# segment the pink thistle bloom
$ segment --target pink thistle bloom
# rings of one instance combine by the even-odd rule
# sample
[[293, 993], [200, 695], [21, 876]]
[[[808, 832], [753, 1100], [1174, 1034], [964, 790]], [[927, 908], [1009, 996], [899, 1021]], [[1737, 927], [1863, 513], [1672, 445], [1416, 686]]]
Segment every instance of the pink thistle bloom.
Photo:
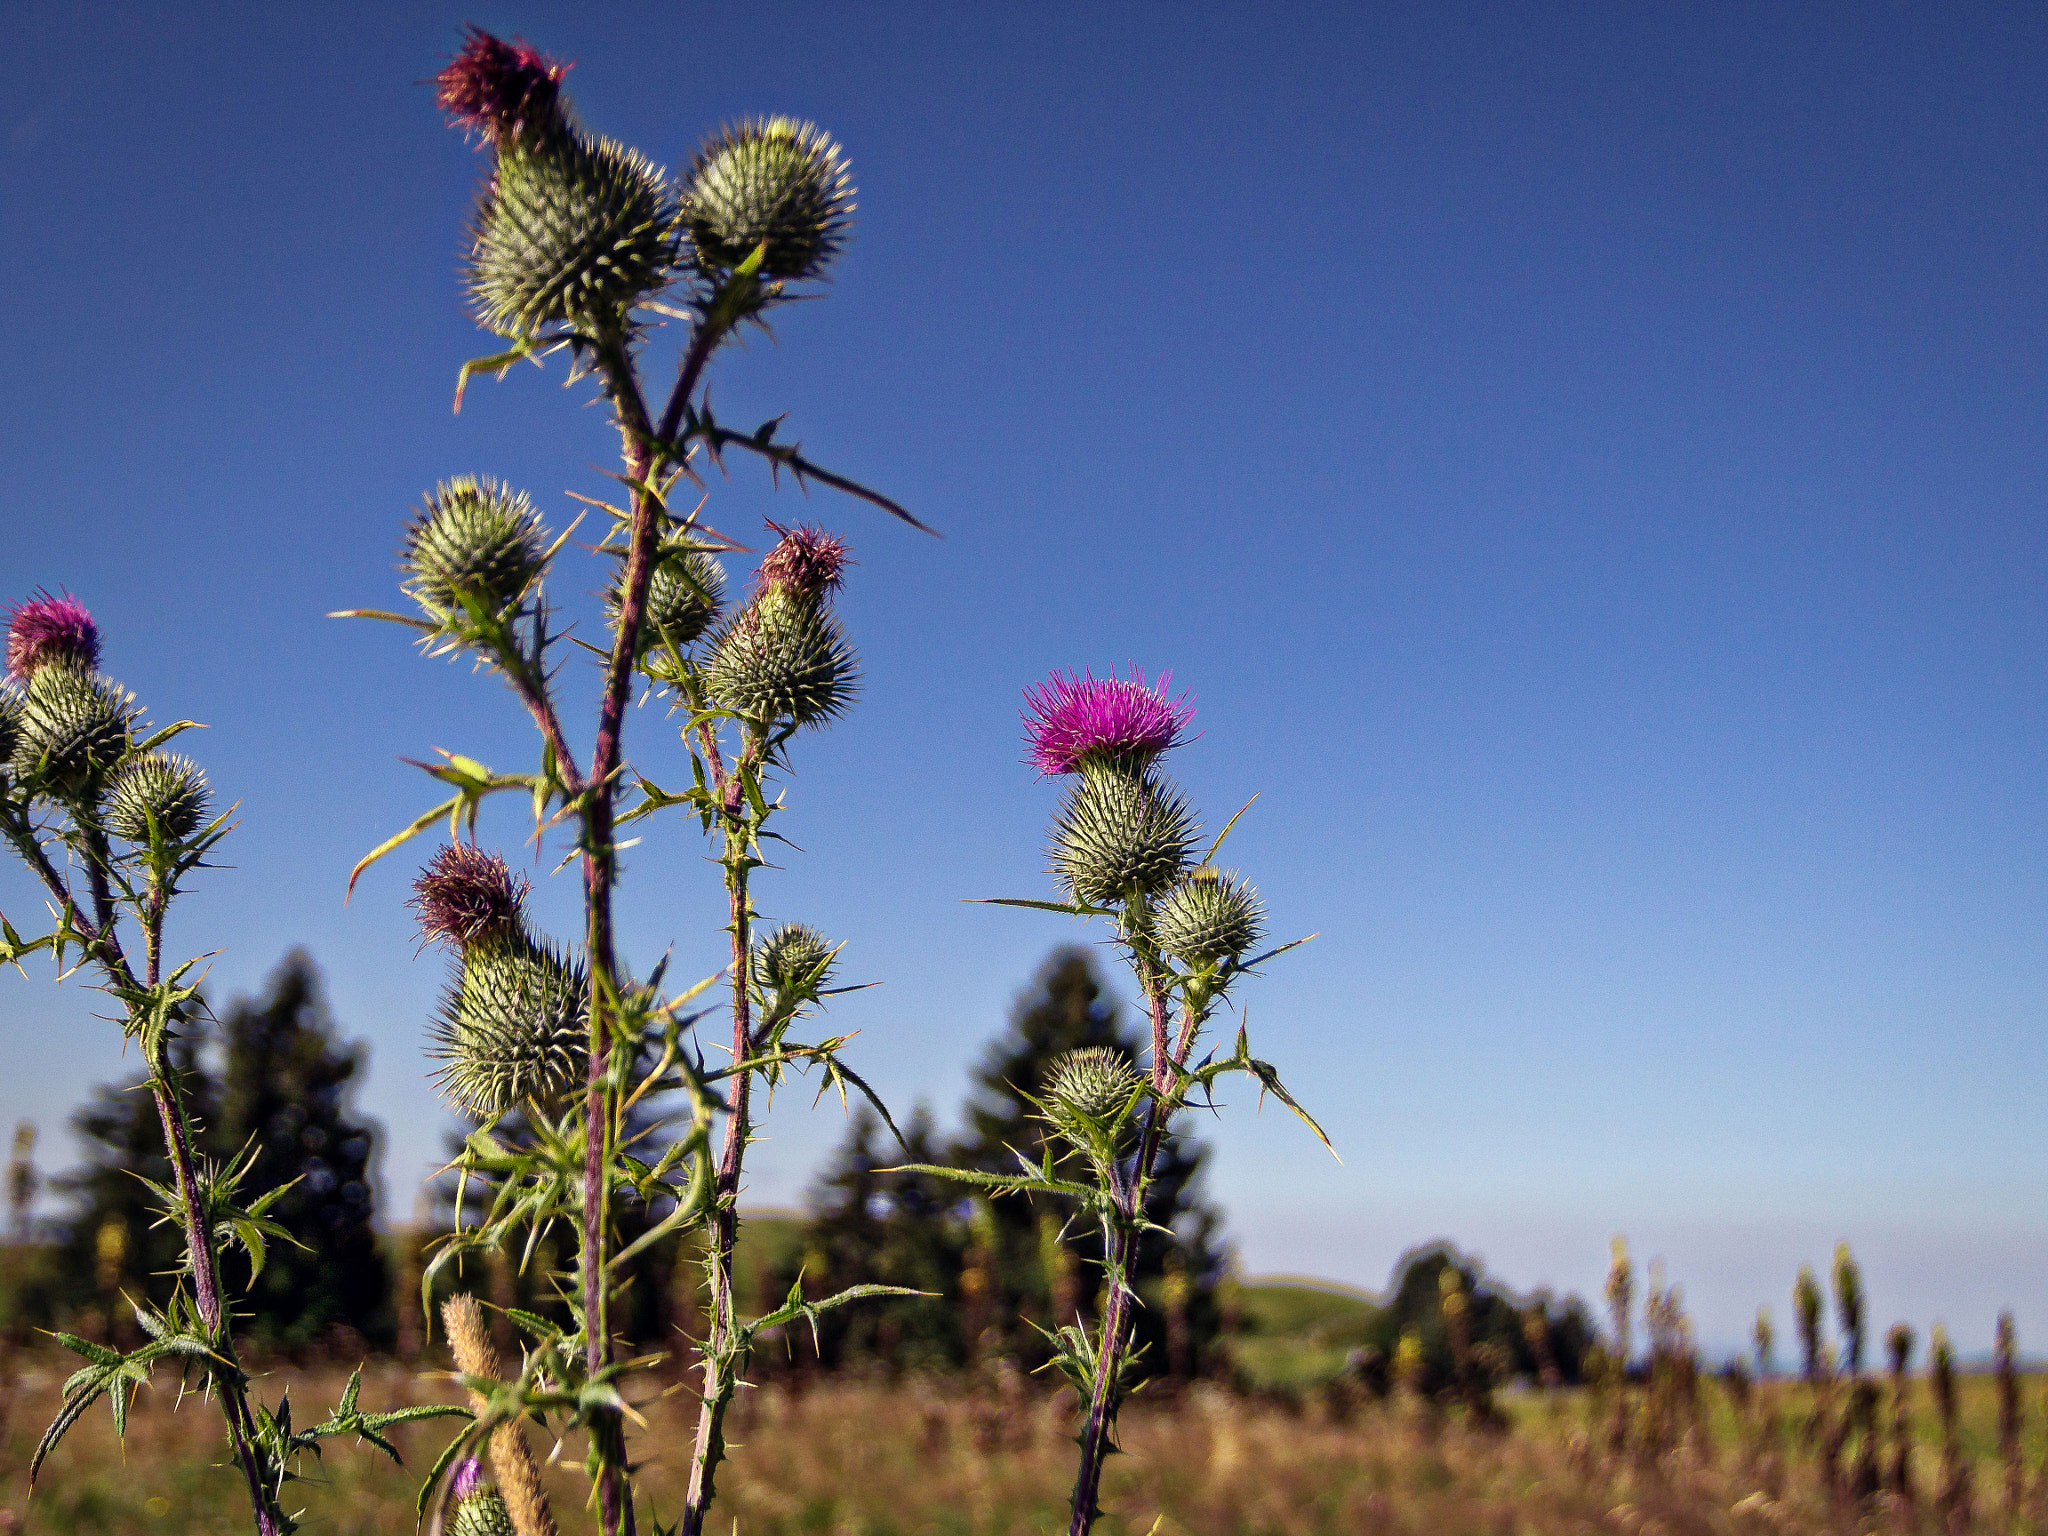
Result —
[[17, 605], [11, 610], [7, 642], [7, 670], [10, 677], [25, 682], [46, 663], [61, 662], [89, 671], [96, 669], [100, 652], [99, 632], [87, 609], [68, 593], [56, 598], [44, 591], [32, 599]]
[[453, 1501], [458, 1502], [471, 1496], [477, 1489], [482, 1479], [483, 1469], [481, 1459], [472, 1456], [464, 1459], [458, 1466], [452, 1479], [451, 1494]]
[[559, 83], [573, 65], [551, 60], [519, 39], [509, 43], [471, 24], [463, 47], [435, 77], [438, 105], [453, 125], [494, 145], [556, 127], [560, 123]]
[[1156, 687], [1147, 687], [1143, 672], [1133, 667], [1129, 680], [1056, 672], [1041, 685], [1024, 690], [1028, 710], [1023, 714], [1031, 762], [1046, 777], [1079, 771], [1086, 760], [1141, 762], [1182, 743], [1195, 708], [1187, 695], [1168, 697], [1171, 673], [1162, 674]]
[[759, 591], [782, 588], [808, 599], [815, 599], [841, 586], [844, 569], [853, 563], [846, 540], [809, 524], [788, 530], [770, 520], [766, 525], [781, 538], [763, 559], [755, 577]]
[[423, 939], [464, 946], [515, 930], [530, 883], [522, 876], [512, 874], [503, 856], [460, 843], [442, 847], [414, 882], [414, 896], [406, 903], [416, 910]]

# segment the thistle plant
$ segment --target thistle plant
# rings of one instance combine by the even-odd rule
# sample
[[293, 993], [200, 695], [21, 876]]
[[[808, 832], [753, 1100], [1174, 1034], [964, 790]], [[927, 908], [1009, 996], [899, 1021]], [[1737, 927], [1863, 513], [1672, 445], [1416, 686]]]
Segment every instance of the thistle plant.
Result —
[[[247, 1252], [252, 1282], [263, 1268], [267, 1244], [286, 1235], [265, 1213], [288, 1186], [251, 1190], [254, 1152], [220, 1166], [194, 1156], [195, 1125], [172, 1054], [173, 1042], [205, 1022], [198, 956], [166, 967], [165, 926], [173, 902], [231, 828], [232, 809], [213, 814], [212, 789], [199, 765], [164, 746], [197, 723], [186, 719], [150, 731], [129, 690], [100, 672], [101, 634], [87, 609], [73, 597], [44, 593], [13, 607], [7, 630], [7, 682], [0, 690], [0, 833], [47, 891], [51, 929], [29, 940], [0, 915], [0, 961], [17, 965], [28, 955], [48, 950], [62, 980], [89, 969], [116, 1004], [124, 1038], [139, 1047], [173, 1175], [171, 1186], [149, 1185], [164, 1220], [181, 1230], [185, 1246], [171, 1298], [162, 1309], [129, 1303], [144, 1343], [128, 1352], [63, 1333], [54, 1336], [86, 1361], [66, 1382], [61, 1409], [30, 1457], [30, 1485], [65, 1432], [101, 1397], [108, 1398], [117, 1433], [125, 1434], [128, 1403], [159, 1367], [173, 1365], [217, 1402], [258, 1533], [277, 1536], [298, 1528], [283, 1499], [303, 1457], [336, 1435], [355, 1435], [398, 1457], [378, 1431], [396, 1422], [458, 1410], [431, 1408], [367, 1415], [356, 1410], [357, 1379], [325, 1422], [295, 1430], [287, 1397], [272, 1410], [261, 1403], [238, 1359], [220, 1257], [232, 1245]], [[103, 1231], [101, 1249], [116, 1277], [129, 1240], [125, 1226]]]
[[1135, 1294], [1131, 1281], [1139, 1241], [1146, 1230], [1154, 1167], [1179, 1112], [1193, 1105], [1214, 1108], [1213, 1088], [1226, 1074], [1246, 1073], [1322, 1135], [1267, 1062], [1253, 1057], [1242, 1025], [1229, 1054], [1189, 1058], [1240, 979], [1301, 940], [1259, 954], [1265, 913], [1253, 887], [1212, 863], [1237, 817], [1201, 853], [1196, 813], [1160, 767], [1160, 758], [1185, 741], [1193, 704], [1134, 673], [1129, 677], [1058, 674], [1025, 693], [1028, 759], [1045, 777], [1065, 779], [1069, 785], [1053, 820], [1047, 855], [1064, 900], [1010, 899], [1000, 904], [1110, 921], [1149, 1012], [1152, 1038], [1144, 1071], [1108, 1048], [1079, 1048], [1057, 1063], [1037, 1110], [1085, 1173], [1073, 1178], [1049, 1148], [1036, 1166], [1020, 1155], [1015, 1173], [992, 1174], [918, 1165], [918, 1169], [1000, 1192], [1023, 1191], [1070, 1203], [1074, 1219], [1099, 1223], [1104, 1236], [1104, 1307], [1094, 1332], [1080, 1316], [1051, 1333], [1055, 1365], [1085, 1405], [1069, 1531], [1084, 1536], [1099, 1514], [1097, 1495], [1104, 1458], [1115, 1450], [1116, 1417], [1130, 1383]]
[[[614, 1359], [610, 1308], [634, 1258], [659, 1240], [702, 1234], [709, 1321], [696, 1347], [703, 1405], [681, 1531], [702, 1531], [724, 1447], [724, 1418], [757, 1334], [882, 1287], [740, 1317], [731, 1289], [739, 1188], [758, 1103], [787, 1073], [818, 1070], [825, 1085], [874, 1097], [839, 1057], [842, 1037], [801, 1044], [791, 1032], [832, 997], [840, 946], [800, 923], [757, 934], [753, 887], [798, 736], [841, 717], [858, 694], [858, 659], [832, 603], [853, 561], [845, 540], [815, 527], [779, 527], [745, 594], [729, 593], [723, 559], [742, 547], [701, 521], [703, 470], [734, 450], [766, 460], [772, 474], [839, 489], [922, 529], [897, 503], [819, 466], [777, 437], [780, 416], [747, 433], [724, 428], [711, 413], [705, 372], [722, 347], [826, 274], [846, 243], [855, 193], [842, 151], [817, 127], [783, 118], [746, 119], [712, 136], [677, 181], [639, 152], [583, 129], [562, 89], [569, 66], [474, 28], [435, 83], [447, 119], [479, 144], [490, 164], [469, 228], [463, 267], [474, 316], [505, 345], [459, 370], [456, 409], [472, 376], [557, 357], [606, 404], [619, 441], [621, 506], [571, 492], [586, 511], [558, 533], [527, 492], [482, 475], [453, 476], [429, 492], [403, 537], [401, 576], [414, 612], [350, 611], [412, 627], [429, 657], [465, 655], [505, 682], [541, 737], [535, 771], [502, 774], [459, 754], [423, 766], [454, 794], [367, 855], [354, 872], [444, 822], [450, 839], [419, 875], [413, 899], [424, 938], [448, 949], [453, 969], [429, 1042], [447, 1100], [481, 1122], [451, 1166], [484, 1194], [457, 1193], [458, 1222], [422, 1276], [423, 1293], [466, 1256], [513, 1253], [529, 1268], [558, 1227], [574, 1259], [548, 1278], [571, 1319], [567, 1329], [515, 1312], [529, 1347], [501, 1362], [456, 1338], [478, 1412], [421, 1492], [429, 1528], [507, 1521], [524, 1536], [550, 1528], [556, 1514], [512, 1488], [496, 1447], [522, 1419], [582, 1435], [598, 1527], [607, 1536], [636, 1530], [626, 1437], [636, 1364]], [[696, 820], [723, 875], [718, 917], [731, 957], [721, 970], [680, 991], [666, 985], [666, 959], [637, 976], [616, 949], [614, 909], [623, 829], [671, 808]], [[535, 844], [566, 827], [583, 889], [583, 931], [571, 942], [541, 934], [525, 912], [527, 882], [475, 841], [482, 801], [507, 792], [527, 801]], [[576, 525], [597, 514], [604, 643], [588, 645], [559, 623], [547, 589]], [[667, 704], [690, 768], [687, 788], [666, 791], [623, 751], [627, 708], [635, 696]], [[594, 742], [579, 758], [564, 720], [565, 641], [595, 657], [599, 670]], [[674, 380], [658, 413], [643, 383], [643, 360], [668, 324], [682, 337]], [[713, 1066], [693, 1034], [721, 982], [730, 1000], [730, 1062]], [[458, 1488], [458, 1471], [486, 1444], [498, 1468], [497, 1491]]]

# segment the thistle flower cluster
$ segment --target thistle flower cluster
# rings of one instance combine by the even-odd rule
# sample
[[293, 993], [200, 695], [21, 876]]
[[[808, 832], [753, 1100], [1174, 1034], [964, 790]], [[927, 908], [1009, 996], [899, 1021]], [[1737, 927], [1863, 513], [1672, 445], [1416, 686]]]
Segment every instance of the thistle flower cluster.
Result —
[[814, 125], [782, 117], [748, 118], [722, 129], [700, 148], [681, 187], [639, 152], [580, 130], [559, 90], [570, 66], [472, 27], [464, 46], [436, 77], [438, 102], [451, 124], [487, 145], [496, 161], [472, 216], [466, 280], [480, 323], [509, 338], [534, 339], [555, 326], [582, 343], [616, 345], [628, 334], [630, 313], [680, 277], [692, 276], [704, 286], [706, 303], [737, 272], [756, 280], [751, 292], [731, 295], [749, 314], [777, 297], [779, 283], [820, 278], [844, 246], [855, 203], [851, 174], [840, 147]]
[[1200, 824], [1184, 795], [1157, 767], [1161, 755], [1183, 744], [1195, 709], [1187, 695], [1169, 696], [1170, 673], [1152, 687], [1136, 669], [1125, 679], [1059, 672], [1025, 693], [1028, 759], [1044, 775], [1073, 779], [1052, 822], [1050, 866], [1072, 900], [1089, 908], [1119, 910], [1137, 919], [1159, 951], [1198, 971], [1225, 967], [1256, 946], [1263, 932], [1263, 909], [1254, 889], [1234, 875], [1192, 864]]
[[416, 880], [412, 900], [423, 939], [455, 950], [455, 968], [430, 1028], [430, 1056], [442, 1062], [435, 1081], [456, 1107], [486, 1118], [499, 1116], [530, 1100], [548, 1104], [579, 1086], [587, 1070], [588, 982], [583, 966], [529, 933], [522, 908], [530, 883], [512, 873], [501, 855], [454, 843], [441, 848]]
[[711, 698], [766, 736], [801, 727], [819, 728], [843, 714], [858, 693], [858, 658], [829, 602], [851, 560], [844, 540], [807, 525], [788, 530], [769, 524], [781, 536], [759, 566], [751, 600], [714, 635], [707, 677]]

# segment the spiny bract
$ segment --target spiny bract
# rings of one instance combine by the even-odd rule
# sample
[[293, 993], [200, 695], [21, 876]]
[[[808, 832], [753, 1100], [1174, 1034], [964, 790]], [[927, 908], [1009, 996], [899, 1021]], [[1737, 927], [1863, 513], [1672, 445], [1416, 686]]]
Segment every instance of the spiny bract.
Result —
[[1159, 948], [1189, 965], [1198, 967], [1237, 958], [1258, 943], [1263, 931], [1263, 907], [1253, 888], [1234, 875], [1205, 868], [1196, 870], [1163, 900], [1156, 915], [1154, 931]]
[[126, 765], [112, 785], [106, 813], [107, 826], [126, 841], [147, 845], [152, 817], [160, 838], [176, 843], [190, 837], [204, 822], [211, 796], [204, 774], [195, 763], [181, 755], [152, 751]]
[[16, 777], [26, 779], [40, 772], [42, 789], [61, 798], [96, 797], [128, 749], [134, 714], [127, 692], [113, 681], [59, 664], [40, 667], [22, 694], [13, 761]]
[[447, 1528], [451, 1536], [516, 1536], [516, 1530], [505, 1501], [495, 1489], [483, 1489], [465, 1496], [457, 1506], [454, 1515]]
[[[689, 543], [675, 543], [658, 553], [649, 580], [641, 639], [642, 653], [667, 642], [680, 650], [691, 644], [715, 622], [721, 609], [726, 582], [724, 568], [712, 554]], [[613, 624], [617, 624], [624, 572], [607, 595], [607, 605]]]
[[22, 701], [20, 694], [12, 689], [0, 688], [0, 767], [6, 767], [12, 760], [19, 738]]
[[1097, 1120], [1104, 1120], [1120, 1110], [1140, 1083], [1139, 1075], [1122, 1054], [1111, 1047], [1099, 1046], [1073, 1050], [1056, 1059], [1050, 1072], [1049, 1093], [1059, 1105]]
[[771, 987], [781, 993], [812, 999], [829, 979], [835, 948], [817, 929], [798, 922], [782, 923], [755, 946], [753, 965], [755, 976], [763, 989]]
[[445, 994], [433, 1027], [430, 1053], [445, 1063], [436, 1076], [443, 1090], [458, 1107], [485, 1116], [500, 1114], [530, 1097], [547, 1098], [567, 1092], [584, 1081], [587, 1058], [587, 980], [581, 968], [519, 936], [470, 947], [462, 956], [459, 977]]
[[707, 679], [713, 700], [744, 718], [771, 727], [786, 721], [799, 726], [820, 726], [844, 712], [857, 692], [857, 657], [835, 617], [820, 606], [790, 600], [781, 588], [763, 596], [725, 628], [718, 639]]
[[1050, 854], [1053, 870], [1077, 900], [1093, 906], [1109, 905], [1136, 896], [1153, 896], [1173, 886], [1186, 867], [1197, 830], [1191, 809], [1178, 791], [1151, 775], [1103, 771], [1081, 775], [1064, 800], [1053, 822]]
[[712, 276], [738, 268], [765, 240], [767, 248], [759, 273], [766, 278], [800, 280], [818, 277], [843, 247], [855, 205], [851, 174], [839, 146], [815, 125], [783, 117], [744, 121], [725, 130], [698, 154], [683, 203], [699, 267]]
[[476, 212], [467, 279], [480, 323], [501, 335], [530, 338], [550, 323], [560, 323], [593, 338], [622, 335], [629, 309], [670, 282], [678, 254], [677, 207], [660, 170], [636, 151], [607, 139], [589, 140], [575, 132], [561, 132], [534, 143], [518, 139], [502, 144], [496, 173]]
[[408, 592], [435, 618], [462, 613], [457, 592], [467, 593], [494, 613], [516, 602], [542, 568], [548, 547], [548, 533], [529, 497], [488, 477], [460, 476], [438, 485], [407, 530], [403, 568]]

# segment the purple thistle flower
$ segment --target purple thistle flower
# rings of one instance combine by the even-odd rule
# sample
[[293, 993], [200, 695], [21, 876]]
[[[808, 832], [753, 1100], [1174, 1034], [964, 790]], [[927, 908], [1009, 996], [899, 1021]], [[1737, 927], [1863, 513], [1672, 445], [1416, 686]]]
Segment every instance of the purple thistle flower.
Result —
[[414, 882], [414, 896], [406, 903], [417, 911], [423, 941], [442, 941], [461, 947], [514, 930], [519, 922], [523, 901], [531, 886], [524, 876], [513, 875], [502, 855], [455, 843], [441, 848]]
[[841, 538], [809, 524], [787, 529], [769, 519], [767, 526], [781, 538], [763, 559], [756, 573], [756, 585], [761, 592], [782, 587], [806, 599], [815, 599], [841, 586], [845, 567], [852, 564], [849, 545]]
[[87, 609], [68, 593], [54, 598], [45, 589], [32, 599], [14, 606], [10, 615], [7, 644], [7, 670], [10, 677], [25, 682], [47, 662], [64, 662], [89, 672], [97, 667], [100, 650], [99, 632]]
[[464, 45], [435, 78], [437, 103], [452, 125], [495, 145], [552, 129], [560, 124], [559, 83], [573, 65], [550, 59], [520, 40], [507, 42], [472, 24]]
[[452, 1480], [451, 1495], [454, 1502], [459, 1502], [469, 1497], [477, 1490], [483, 1475], [483, 1466], [479, 1457], [471, 1456], [459, 1463]]
[[1031, 762], [1045, 777], [1077, 772], [1087, 760], [1141, 762], [1181, 744], [1195, 708], [1187, 694], [1171, 699], [1166, 692], [1172, 673], [1162, 674], [1156, 688], [1147, 686], [1143, 672], [1133, 667], [1129, 680], [1056, 672], [1042, 684], [1024, 690], [1028, 710], [1023, 714]]

